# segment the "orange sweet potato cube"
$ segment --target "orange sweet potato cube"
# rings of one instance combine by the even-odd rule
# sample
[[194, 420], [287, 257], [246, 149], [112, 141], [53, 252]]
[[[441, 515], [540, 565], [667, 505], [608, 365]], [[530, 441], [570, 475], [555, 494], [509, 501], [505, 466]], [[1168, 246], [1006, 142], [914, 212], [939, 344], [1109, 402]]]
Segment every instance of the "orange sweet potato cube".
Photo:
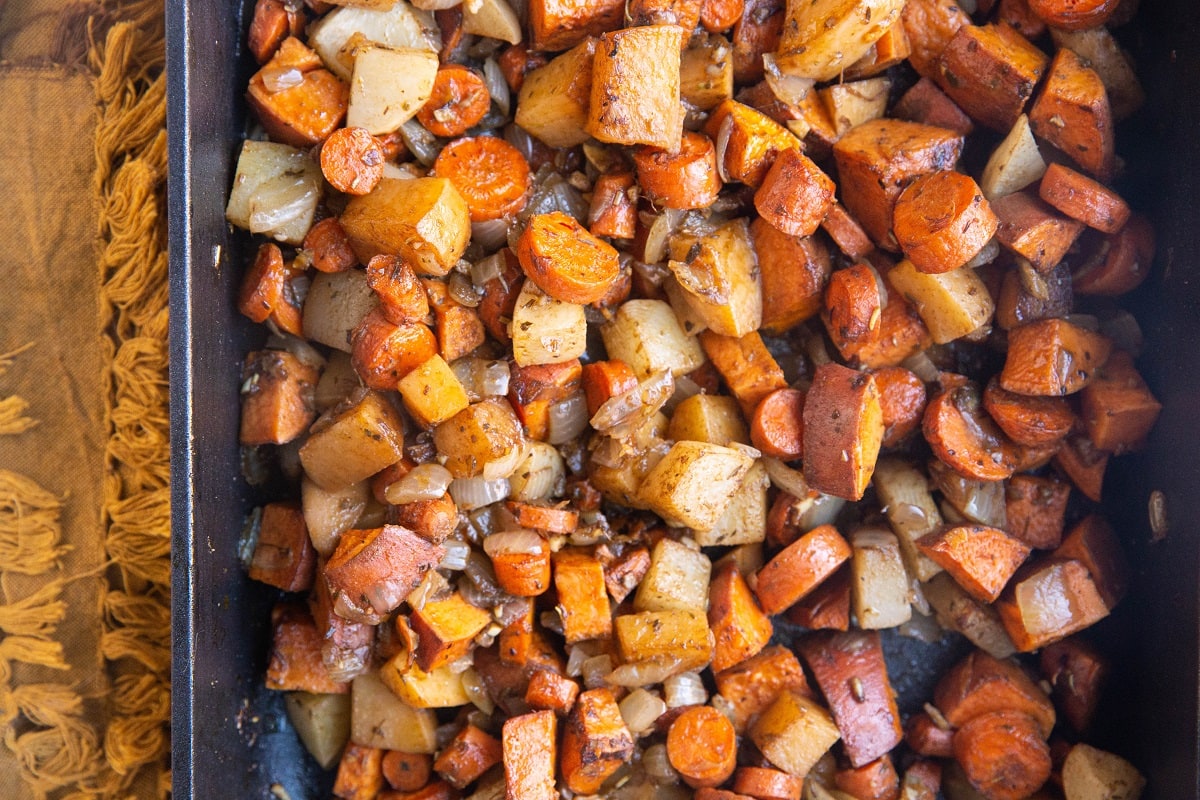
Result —
[[313, 395], [319, 376], [319, 371], [287, 351], [275, 350], [249, 352], [244, 363], [242, 375], [242, 415], [239, 439], [242, 445], [283, 444], [291, 441], [306, 431], [317, 415]]
[[1006, 531], [1032, 548], [1051, 549], [1059, 545], [1062, 538], [1065, 512], [1070, 492], [1070, 484], [1052, 477], [1041, 477], [1022, 474], [1011, 477], [1005, 490], [1006, 508]]
[[999, 529], [980, 525], [960, 525], [945, 527], [918, 540], [918, 548], [936, 563], [945, 568], [964, 590], [982, 602], [993, 602], [1030, 552], [1029, 546]]
[[725, 563], [717, 571], [710, 585], [708, 615], [709, 625], [713, 632], [715, 641], [712, 669], [716, 672], [735, 665], [759, 652], [769, 641], [773, 631], [772, 623], [759, 606], [752, 592], [734, 563]]
[[[250, 81], [246, 97], [272, 140], [296, 147], [310, 147], [320, 143], [342, 124], [349, 102], [349, 86], [323, 67], [320, 57], [297, 38], [289, 37], [284, 41], [275, 55]], [[276, 91], [268, 88], [265, 77], [270, 74], [293, 69], [301, 73], [301, 82]]]
[[1125, 350], [1113, 353], [1091, 382], [1081, 392], [1082, 417], [1091, 440], [1099, 449], [1119, 454], [1139, 448], [1154, 425], [1162, 408], [1134, 366], [1132, 357]]
[[322, 637], [310, 613], [304, 605], [297, 603], [279, 603], [272, 609], [272, 644], [266, 679], [266, 688], [285, 691], [302, 691], [321, 694], [341, 694], [349, 691], [349, 684], [336, 682], [330, 676], [322, 660]]
[[316, 565], [316, 552], [312, 544], [300, 505], [294, 502], [268, 503], [263, 507], [258, 538], [249, 569], [250, 577], [289, 592], [307, 591], [312, 586]]
[[490, 613], [467, 602], [460, 593], [456, 592], [445, 599], [427, 601], [422, 608], [411, 612], [410, 621], [413, 632], [417, 635], [416, 664], [428, 673], [467, 654], [476, 635], [483, 631], [492, 621]]
[[565, 721], [560, 760], [563, 778], [567, 787], [576, 793], [593, 794], [598, 792], [606, 779], [633, 756], [634, 740], [622, 717], [612, 690], [606, 687], [585, 691], [579, 697]]
[[758, 258], [762, 284], [762, 329], [775, 333], [780, 333], [816, 315], [821, 309], [823, 291], [831, 273], [831, 260], [829, 250], [820, 238], [790, 236], [778, 230], [759, 217], [750, 224], [750, 231]]
[[553, 556], [554, 580], [563, 620], [564, 635], [568, 644], [591, 639], [606, 637], [612, 635], [612, 616], [608, 598], [603, 567], [597, 559], [579, 550], [563, 549]]
[[337, 773], [332, 792], [335, 796], [344, 800], [374, 800], [385, 784], [382, 768], [382, 761], [384, 753], [382, 749], [360, 745], [351, 742], [346, 747], [339, 762]]
[[512, 717], [504, 723], [502, 733], [503, 760], [506, 786], [506, 797], [510, 800], [556, 800], [559, 795], [555, 785], [557, 746], [557, 719], [552, 711], [539, 711]]
[[458, 789], [463, 789], [492, 767], [500, 762], [502, 757], [502, 747], [500, 742], [484, 731], [472, 724], [466, 724], [442, 750], [433, 764], [433, 769], [451, 785]]
[[739, 732], [744, 731], [750, 720], [769, 706], [784, 691], [795, 691], [811, 697], [812, 693], [808, 686], [803, 670], [795, 654], [783, 646], [773, 645], [735, 666], [716, 673], [714, 677], [718, 692], [728, 701], [733, 711], [732, 721]]
[[1077, 326], [1063, 319], [1050, 319], [1031, 323], [1014, 329], [1009, 333], [1009, 348], [1000, 378], [1002, 388], [1019, 394], [1047, 396], [1067, 395], [1079, 391], [1091, 381], [1098, 369], [1106, 363], [1112, 349], [1112, 342], [1102, 335]]
[[1115, 161], [1114, 121], [1106, 89], [1098, 74], [1087, 66], [1071, 49], [1064, 47], [1059, 50], [1050, 66], [1045, 85], [1029, 112], [1030, 124], [1035, 134], [1049, 142], [1072, 158], [1086, 171], [1102, 182], [1112, 178]]
[[1116, 535], [1104, 519], [1097, 515], [1090, 515], [1072, 528], [1053, 555], [1059, 558], [1077, 560], [1087, 569], [1106, 605], [1111, 609], [1118, 603], [1128, 588], [1129, 568]]
[[538, 669], [530, 678], [525, 695], [526, 702], [533, 708], [539, 710], [550, 710], [565, 716], [575, 704], [580, 692], [579, 683], [550, 669]]
[[556, 51], [567, 50], [587, 38], [622, 26], [625, 11], [624, 3], [619, 0], [592, 0], [586, 3], [575, 0], [532, 0], [528, 8], [531, 49], [542, 51]]
[[760, 401], [768, 394], [787, 385], [782, 370], [764, 344], [759, 333], [754, 331], [741, 337], [725, 336], [704, 330], [699, 337], [700, 344], [740, 405], [745, 416], [749, 418]]
[[954, 168], [962, 151], [963, 138], [952, 131], [897, 119], [877, 119], [859, 125], [847, 132], [834, 146], [842, 202], [877, 245], [894, 251], [898, 248], [891, 230], [894, 203], [902, 190], [913, 178], [926, 173]]
[[1027, 192], [1018, 192], [996, 199], [992, 205], [992, 209], [999, 221], [995, 237], [1001, 244], [1029, 261], [1039, 272], [1046, 273], [1054, 269], [1061, 261], [1077, 238], [1082, 234], [1086, 226], [1078, 221], [1061, 215], [1038, 198]]
[[729, 179], [757, 188], [762, 182], [779, 153], [787, 149], [801, 150], [801, 143], [791, 132], [765, 114], [749, 106], [728, 98], [712, 112], [704, 130], [713, 142], [726, 141], [724, 166]]
[[941, 54], [936, 79], [945, 93], [972, 118], [984, 126], [1003, 132], [1009, 131], [1021, 113], [1046, 69], [1047, 57], [1014, 29], [1005, 25], [968, 26], [960, 29]]

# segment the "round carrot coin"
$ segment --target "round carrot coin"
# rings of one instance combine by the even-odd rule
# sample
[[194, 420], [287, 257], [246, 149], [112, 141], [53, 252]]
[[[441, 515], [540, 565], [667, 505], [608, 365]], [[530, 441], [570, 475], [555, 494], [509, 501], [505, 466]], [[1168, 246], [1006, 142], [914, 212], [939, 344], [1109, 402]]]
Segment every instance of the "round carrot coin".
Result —
[[1068, 30], [1082, 30], [1102, 25], [1117, 9], [1120, 0], [1028, 0], [1030, 10], [1037, 16], [1053, 27]]
[[446, 145], [435, 160], [431, 174], [448, 179], [463, 197], [467, 204], [472, 222], [483, 222], [517, 214], [523, 209], [527, 201], [532, 181], [530, 167], [524, 156], [516, 148], [497, 137], [481, 136], [460, 138]]
[[668, 731], [666, 744], [668, 758], [671, 764], [681, 775], [686, 783], [694, 788], [715, 787], [728, 780], [735, 770], [737, 750], [735, 729], [730, 721], [722, 714], [710, 706], [693, 706], [682, 712], [672, 723]]
[[320, 166], [327, 182], [337, 190], [351, 195], [364, 195], [372, 191], [382, 178], [385, 157], [383, 148], [379, 141], [363, 127], [339, 128], [325, 140], [320, 149]]
[[618, 252], [610, 245], [594, 236], [575, 219], [561, 212], [555, 211], [531, 217], [516, 246], [517, 257], [527, 276], [548, 295], [563, 302], [579, 304], [593, 303], [605, 296], [611, 286], [620, 276]]
[[919, 271], [932, 274], [943, 273], [960, 267], [976, 255], [991, 240], [1000, 222], [972, 177], [948, 170], [921, 176], [912, 182], [898, 197], [893, 214], [893, 230], [900, 248]]
[[430, 98], [417, 114], [418, 121], [434, 135], [444, 137], [460, 136], [480, 121], [490, 108], [490, 95], [482, 78], [469, 68], [455, 64], [447, 64], [438, 69]]
[[638, 147], [633, 154], [639, 184], [649, 199], [660, 206], [677, 209], [695, 209], [709, 207], [717, 198], [722, 185], [718, 172], [715, 146], [709, 138], [700, 133], [684, 132], [679, 151], [675, 153], [652, 147]]
[[757, 406], [752, 417], [750, 433], [752, 444], [765, 455], [790, 461], [800, 457], [803, 453], [803, 410], [805, 393], [797, 389], [781, 388], [767, 395]]

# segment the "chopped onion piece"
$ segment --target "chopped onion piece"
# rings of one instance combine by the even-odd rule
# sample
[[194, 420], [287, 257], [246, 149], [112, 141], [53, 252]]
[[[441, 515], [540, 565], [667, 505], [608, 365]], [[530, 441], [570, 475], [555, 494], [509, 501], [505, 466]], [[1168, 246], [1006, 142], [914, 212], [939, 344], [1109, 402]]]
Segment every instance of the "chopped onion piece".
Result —
[[268, 339], [265, 345], [266, 349], [285, 349], [303, 363], [319, 370], [324, 368], [327, 360], [306, 340], [288, 333], [276, 330]]
[[399, 131], [404, 142], [408, 149], [421, 164], [428, 167], [434, 163], [440, 151], [440, 145], [436, 137], [419, 123], [415, 117], [403, 123]]
[[1126, 311], [1120, 310], [1101, 322], [1101, 332], [1112, 340], [1117, 347], [1131, 354], [1136, 358], [1142, 352], [1144, 345], [1144, 337], [1139, 324], [1134, 316]]
[[636, 388], [606, 400], [589, 421], [596, 430], [616, 436], [627, 435], [660, 410], [674, 392], [674, 380], [670, 370], [660, 370], [641, 381]]
[[582, 645], [577, 644], [570, 648], [565, 669], [567, 677], [579, 677], [582, 672], [582, 665], [590, 656], [588, 649]]
[[492, 101], [503, 115], [507, 116], [511, 109], [511, 96], [508, 84], [495, 58], [489, 57], [484, 62], [483, 68], [485, 83]]
[[802, 530], [808, 531], [825, 524], [832, 524], [846, 504], [846, 500], [835, 496], [823, 494], [818, 494], [814, 497], [805, 498], [801, 500], [801, 509], [797, 517], [797, 523]]
[[495, 705], [486, 689], [481, 677], [473, 667], [469, 667], [461, 673], [461, 679], [464, 691], [473, 704], [483, 713], [490, 716], [495, 710]]
[[629, 693], [619, 704], [619, 709], [623, 720], [631, 732], [638, 735], [651, 730], [656, 720], [667, 710], [667, 706], [661, 698], [643, 688], [638, 688]]
[[973, 269], [981, 267], [991, 263], [997, 258], [1000, 252], [1000, 244], [994, 236], [984, 247], [963, 266], [965, 266]]
[[777, 63], [773, 53], [765, 53], [762, 57], [765, 79], [772, 92], [779, 101], [787, 105], [796, 106], [801, 104], [815, 84], [813, 79], [801, 76], [784, 73]]
[[[668, 241], [678, 228], [685, 212], [675, 209], [666, 209], [649, 223], [643, 252], [645, 262], [651, 264], [657, 263], [666, 259]], [[718, 155], [718, 165], [719, 171], [723, 171], [722, 162]], [[732, 123], [732, 119], [728, 118], [727, 122]]]
[[642, 762], [647, 776], [657, 783], [675, 783], [679, 781], [679, 776], [670, 763], [665, 744], [658, 743], [647, 748], [643, 754]]
[[576, 393], [562, 401], [551, 405], [548, 411], [548, 418], [547, 441], [551, 444], [562, 444], [577, 438], [587, 429], [589, 420], [587, 410], [586, 396], [582, 393]]
[[438, 568], [453, 571], [459, 571], [464, 569], [467, 563], [468, 556], [471, 550], [468, 543], [458, 540], [451, 539], [443, 542], [444, 554]]
[[624, 664], [614, 669], [607, 678], [608, 683], [615, 685], [627, 687], [642, 687], [660, 683], [678, 671], [680, 662], [677, 658], [653, 661], [635, 662]]
[[[471, 268], [471, 276], [473, 283], [477, 286], [482, 287], [491, 280], [499, 278], [502, 274], [504, 263], [504, 256], [500, 253], [494, 253], [474, 263]], [[507, 231], [507, 221], [504, 226]]]
[[1006, 525], [1006, 504], [1005, 485], [1003, 481], [989, 482], [973, 480], [962, 476], [951, 469], [935, 463], [930, 469], [930, 476], [934, 484], [942, 493], [946, 502], [964, 517], [973, 522], [1003, 529]]
[[482, 507], [506, 498], [510, 489], [508, 478], [494, 479], [490, 480], [482, 477], [456, 478], [449, 484], [448, 491], [460, 510], [467, 511]]
[[452, 8], [461, 4], [463, 0], [412, 0], [412, 5], [419, 9], [430, 11], [437, 11]]
[[[505, 218], [471, 223], [472, 236], [471, 241], [478, 244], [487, 252], [494, 253], [507, 244], [508, 236], [509, 220]], [[476, 285], [481, 285], [481, 281], [476, 281]]]
[[773, 484], [778, 488], [800, 499], [808, 497], [812, 492], [801, 472], [788, 467], [783, 461], [773, 457], [763, 457], [762, 461]]
[[444, 495], [452, 482], [453, 476], [444, 466], [434, 463], [419, 464], [398, 480], [388, 485], [384, 492], [388, 503], [397, 505], [438, 499]]
[[536, 555], [547, 551], [548, 545], [545, 539], [532, 530], [509, 530], [490, 535], [483, 541], [483, 547], [488, 556], [494, 558], [500, 555]]
[[937, 642], [942, 636], [944, 632], [933, 616], [929, 616], [919, 613], [913, 613], [909, 621], [902, 623], [896, 630], [900, 635], [927, 643]]
[[718, 133], [715, 145], [715, 154], [718, 174], [723, 183], [728, 183], [730, 179], [725, 163], [727, 150], [733, 127], [733, 116], [730, 114], [725, 117], [718, 129]]
[[606, 685], [606, 678], [613, 670], [612, 657], [608, 654], [600, 654], [587, 659], [581, 666], [581, 673], [585, 685], [588, 689], [599, 688]]
[[511, 495], [514, 499], [526, 502], [545, 499], [556, 493], [565, 477], [566, 469], [562, 456], [554, 446], [544, 442], [533, 441], [529, 443], [526, 457], [510, 477]]
[[482, 477], [487, 480], [507, 479], [515, 470], [525, 457], [526, 447], [519, 447], [511, 450], [502, 456], [483, 465]]
[[902, 366], [914, 373], [925, 383], [933, 383], [938, 380], [939, 370], [925, 351], [920, 351], [902, 362]]
[[671, 676], [664, 680], [663, 687], [665, 701], [668, 708], [676, 708], [687, 706], [704, 704], [709, 698], [698, 673], [688, 671]]
[[291, 67], [289, 68], [264, 68], [260, 73], [263, 79], [264, 88], [270, 93], [274, 94], [300, 85], [303, 81], [303, 73], [297, 68]]
[[305, 176], [292, 173], [283, 173], [268, 180], [258, 186], [249, 201], [249, 230], [253, 233], [267, 233], [283, 227], [306, 215], [311, 216], [317, 190]]

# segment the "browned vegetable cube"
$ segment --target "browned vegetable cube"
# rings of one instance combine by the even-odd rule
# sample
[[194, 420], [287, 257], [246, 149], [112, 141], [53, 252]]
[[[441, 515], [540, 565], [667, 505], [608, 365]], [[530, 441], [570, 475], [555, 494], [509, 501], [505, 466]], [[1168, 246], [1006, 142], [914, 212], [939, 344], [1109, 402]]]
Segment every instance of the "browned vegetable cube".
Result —
[[286, 591], [296, 592], [308, 590], [312, 586], [316, 563], [316, 552], [311, 542], [301, 509], [296, 502], [270, 503], [263, 506], [258, 539], [249, 569], [250, 577]]
[[242, 414], [239, 440], [242, 445], [284, 444], [303, 434], [317, 416], [313, 400], [319, 372], [315, 367], [302, 361], [290, 352], [278, 350], [261, 350], [247, 355], [242, 374]]
[[475, 636], [484, 630], [492, 621], [490, 613], [467, 602], [460, 593], [456, 592], [444, 600], [428, 601], [419, 609], [413, 611], [410, 617], [411, 630], [417, 635], [416, 663], [423, 670], [430, 671], [449, 663], [468, 653]]
[[564, 783], [572, 791], [583, 794], [596, 794], [606, 779], [632, 757], [634, 749], [634, 740], [622, 717], [611, 688], [596, 688], [581, 694], [565, 721], [560, 760]]
[[303, 691], [320, 694], [341, 694], [349, 691], [349, 684], [334, 681], [322, 661], [322, 637], [311, 615], [303, 605], [296, 603], [280, 603], [273, 608], [271, 617], [273, 632], [270, 660], [267, 669], [266, 684], [269, 689], [288, 691]]
[[967, 114], [980, 123], [995, 130], [1006, 132], [1013, 126], [1046, 69], [1047, 57], [1019, 33], [1007, 25], [968, 26], [960, 29], [941, 54], [937, 79], [942, 88]]

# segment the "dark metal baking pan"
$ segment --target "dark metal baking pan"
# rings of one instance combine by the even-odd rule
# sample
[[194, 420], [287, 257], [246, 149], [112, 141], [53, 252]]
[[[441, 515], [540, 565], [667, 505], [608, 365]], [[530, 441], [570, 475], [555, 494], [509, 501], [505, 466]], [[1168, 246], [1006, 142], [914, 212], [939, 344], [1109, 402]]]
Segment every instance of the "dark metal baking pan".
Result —
[[[233, 311], [235, 286], [253, 245], [225, 223], [223, 209], [245, 123], [242, 95], [253, 66], [243, 51], [243, 24], [251, 4], [235, 0], [171, 0], [167, 5], [169, 75], [173, 558], [173, 774], [176, 799], [270, 798], [276, 784], [295, 800], [325, 797], [328, 784], [289, 730], [279, 697], [263, 689], [268, 609], [275, 593], [244, 578], [236, 546], [245, 515], [256, 501], [241, 477], [236, 431], [240, 359], [262, 334]], [[1116, 673], [1102, 712], [1105, 721], [1093, 740], [1133, 760], [1149, 776], [1148, 798], [1185, 798], [1198, 796], [1198, 581], [1200, 577], [1200, 290], [1200, 213], [1193, 199], [1200, 195], [1200, 26], [1189, 0], [1145, 0], [1137, 26], [1121, 33], [1136, 58], [1150, 101], [1118, 139], [1129, 166], [1123, 187], [1135, 204], [1153, 216], [1159, 234], [1159, 256], [1152, 279], [1132, 298], [1148, 342], [1140, 364], [1165, 408], [1146, 452], [1114, 461], [1106, 488], [1109, 517], [1118, 523], [1137, 573], [1132, 593], [1096, 633], [1113, 657]], [[1146, 499], [1154, 489], [1164, 492], [1170, 530], [1163, 541], [1150, 543]], [[922, 655], [905, 652], [892, 662], [906, 683], [927, 686], [928, 669], [912, 668]]]

